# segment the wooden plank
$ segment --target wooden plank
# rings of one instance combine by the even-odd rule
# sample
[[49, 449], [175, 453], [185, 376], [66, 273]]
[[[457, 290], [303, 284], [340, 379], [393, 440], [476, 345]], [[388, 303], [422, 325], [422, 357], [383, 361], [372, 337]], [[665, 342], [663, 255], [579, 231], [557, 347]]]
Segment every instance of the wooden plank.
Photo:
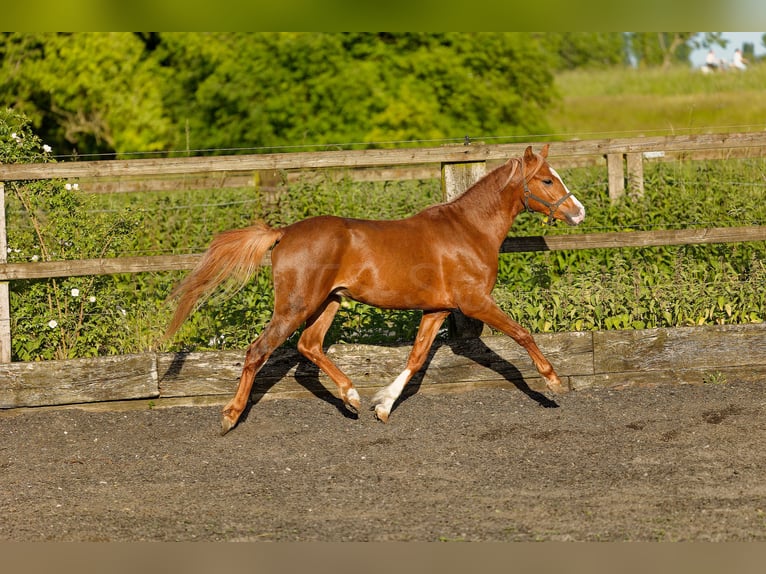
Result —
[[[160, 174], [126, 177], [118, 179], [88, 178], [79, 180], [80, 190], [89, 193], [117, 193], [171, 191], [244, 187], [256, 187], [253, 172], [222, 172], [217, 174], [205, 174], [164, 177]], [[299, 169], [281, 170], [288, 182], [315, 181], [326, 178], [333, 180], [349, 179], [356, 182], [401, 181], [436, 179], [440, 177], [440, 166], [436, 164], [421, 164], [415, 166], [385, 167], [333, 168], [336, 174], [330, 174], [327, 169]], [[661, 155], [644, 158], [645, 161], [657, 162], [700, 161], [757, 158], [766, 156], [766, 147], [745, 147], [744, 148], [708, 149], [662, 153]], [[555, 156], [554, 161], [557, 170], [605, 165], [605, 157], [593, 156]], [[490, 170], [508, 159], [504, 158], [487, 162]], [[635, 185], [642, 188], [643, 179], [635, 172]], [[629, 190], [633, 184], [630, 166], [628, 170]], [[631, 153], [628, 157], [643, 157], [642, 153]]]
[[[510, 237], [504, 240], [499, 253], [532, 252], [541, 251], [668, 246], [674, 245], [766, 241], [766, 226], [744, 226], [740, 227], [634, 232], [615, 232], [588, 234], [569, 234], [542, 236]], [[202, 254], [186, 254], [162, 256], [126, 257], [111, 259], [96, 259], [47, 262], [0, 264], [0, 281], [91, 275], [188, 270], [194, 268]], [[264, 266], [270, 266], [270, 253], [261, 261]]]
[[[525, 350], [508, 336], [490, 336], [479, 339], [458, 340], [436, 347], [431, 361], [423, 375], [422, 384], [485, 382], [504, 380], [511, 382], [525, 381], [533, 390], [544, 391], [546, 387]], [[593, 351], [592, 334], [587, 332], [534, 334], [535, 341], [565, 383], [570, 376], [591, 374], [593, 367]]]
[[[539, 334], [534, 337], [565, 383], [575, 390], [597, 387], [619, 388], [679, 384], [710, 384], [739, 381], [758, 381], [766, 377], [766, 324], [646, 330]], [[0, 408], [11, 408], [150, 398], [174, 399], [208, 397], [230, 398], [236, 389], [245, 351], [150, 354], [0, 365]], [[411, 391], [442, 392], [498, 386], [510, 388], [525, 384], [534, 391], [545, 392], [545, 387], [525, 351], [507, 336], [493, 336], [480, 339], [457, 340], [435, 344], [424, 370], [413, 379]], [[253, 397], [325, 396], [338, 394], [333, 383], [294, 349], [280, 347], [262, 369], [253, 388]], [[326, 352], [351, 378], [364, 397], [392, 381], [403, 369], [411, 346], [333, 345]]]
[[[40, 164], [0, 164], [0, 181], [35, 179], [138, 176], [164, 174], [190, 174], [211, 172], [352, 167], [369, 167], [499, 160], [520, 156], [528, 144], [538, 149], [542, 144], [526, 142], [511, 144], [473, 144], [469, 146], [444, 146], [425, 148], [351, 150], [222, 156], [65, 162]], [[680, 136], [654, 136], [634, 138], [553, 142], [549, 156], [551, 160], [561, 157], [603, 156], [610, 154], [641, 153], [655, 151], [679, 151], [712, 150], [728, 148], [766, 147], [766, 132], [750, 132], [735, 134], [707, 134]]]
[[[11, 320], [10, 295], [8, 280], [0, 282], [0, 363], [10, 363], [12, 355]], [[5, 188], [4, 183], [0, 181], [0, 265], [6, 264], [7, 260], [7, 234], [5, 208]]]
[[610, 331], [594, 333], [594, 374], [635, 372], [719, 369], [725, 367], [738, 367], [744, 365], [766, 365], [766, 323], [744, 325], [710, 326], [668, 329], [654, 329], [631, 331]]
[[620, 199], [624, 194], [625, 185], [624, 178], [623, 154], [619, 153], [608, 153], [607, 158], [608, 192], [610, 200], [613, 204]]
[[94, 402], [155, 397], [159, 395], [155, 357], [150, 354], [143, 354], [41, 362], [20, 362], [0, 365], [0, 408], [9, 408]]
[[106, 194], [119, 193], [153, 192], [246, 187], [255, 187], [255, 179], [252, 172], [241, 173], [235, 172], [227, 172], [215, 174], [201, 174], [193, 176], [162, 177], [160, 174], [153, 177], [127, 177], [118, 179], [90, 178], [79, 181], [79, 189], [86, 193], [102, 193]]
[[643, 154], [639, 153], [631, 153], [626, 155], [627, 183], [628, 192], [630, 196], [635, 197], [643, 196], [644, 192], [643, 159]]
[[579, 234], [575, 233], [558, 235], [523, 237], [510, 237], [504, 240], [500, 250], [501, 254], [517, 252], [613, 248], [649, 247], [679, 245], [762, 241], [766, 240], [766, 226], [743, 226], [741, 227], [715, 228], [701, 228], [697, 229], [599, 233], [589, 234]]
[[[87, 178], [79, 180], [79, 189], [84, 192], [101, 194], [170, 191], [248, 187], [272, 189], [285, 182], [315, 181], [327, 178], [333, 181], [348, 179], [358, 182], [379, 181], [405, 181], [429, 179], [436, 179], [440, 177], [440, 165], [415, 165], [417, 166], [357, 168], [339, 168], [319, 171], [298, 169], [292, 170], [266, 170], [243, 172], [204, 173], [191, 176], [184, 175], [164, 177], [158, 173], [152, 176], [130, 176], [117, 179], [111, 178]], [[262, 174], [276, 174], [280, 176], [277, 183], [270, 177], [268, 182]]]
[[98, 259], [76, 260], [5, 264], [0, 264], [0, 280], [38, 279], [42, 278], [129, 273], [185, 270], [193, 268], [201, 257], [201, 253], [184, 255], [128, 257], [109, 259]]
[[[413, 384], [430, 385], [473, 383], [533, 381], [540, 391], [545, 387], [527, 353], [508, 336], [491, 336], [478, 339], [464, 339], [434, 345], [424, 371], [415, 376]], [[244, 351], [169, 353], [157, 358], [160, 393], [162, 397], [229, 395], [234, 393], [241, 373]], [[378, 388], [390, 383], [404, 369], [411, 345], [384, 346], [378, 345], [333, 345], [327, 351], [328, 357], [351, 378], [359, 390]], [[256, 376], [253, 394], [311, 392], [315, 394], [337, 393], [334, 383], [294, 349], [279, 348]], [[592, 374], [592, 333], [558, 333], [537, 335], [535, 339], [542, 350], [553, 363], [560, 376]]]
[[242, 368], [244, 357], [244, 351], [222, 351], [220, 352], [200, 352], [159, 354], [157, 358], [158, 386], [162, 397], [169, 397], [226, 394], [232, 394], [235, 390]]
[[606, 388], [618, 390], [630, 388], [652, 388], [662, 386], [702, 384], [725, 384], [743, 382], [762, 383], [766, 378], [766, 365], [726, 366], [713, 365], [706, 368], [674, 369], [662, 370], [602, 373], [591, 375], [568, 377], [573, 390], [578, 391], [595, 388]]

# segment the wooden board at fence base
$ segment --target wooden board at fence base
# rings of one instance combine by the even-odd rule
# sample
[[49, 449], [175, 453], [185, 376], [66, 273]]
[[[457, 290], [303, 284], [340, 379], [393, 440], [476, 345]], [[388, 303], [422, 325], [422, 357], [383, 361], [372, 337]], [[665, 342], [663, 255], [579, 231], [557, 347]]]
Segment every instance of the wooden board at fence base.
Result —
[[669, 329], [652, 329], [629, 331], [607, 331], [594, 333], [594, 373], [615, 373], [686, 370], [693, 369], [702, 371], [727, 367], [739, 367], [744, 364], [766, 366], [766, 323], [740, 325], [693, 327]]
[[[491, 336], [478, 339], [464, 339], [434, 344], [424, 369], [416, 375], [411, 384], [426, 387], [448, 384], [496, 384], [525, 381], [533, 390], [544, 390], [545, 386], [525, 351], [509, 337]], [[233, 394], [238, 383], [245, 352], [225, 351], [169, 354], [158, 357], [158, 374], [161, 397]], [[327, 351], [328, 357], [350, 377], [360, 392], [379, 388], [392, 382], [405, 367], [411, 345], [386, 346], [353, 344], [331, 346]], [[310, 393], [315, 394], [336, 393], [335, 385], [324, 373], [293, 349], [281, 348], [276, 351], [259, 373], [252, 391], [252, 395]], [[591, 373], [592, 367], [592, 337], [590, 333], [539, 334], [536, 339], [543, 352], [554, 362], [562, 375]]]
[[43, 406], [158, 397], [156, 362], [152, 354], [143, 354], [53, 361], [1, 364], [0, 369], [0, 408], [11, 408], [25, 406]]
[[[643, 387], [670, 384], [720, 384], [741, 381], [766, 381], [766, 322], [761, 324], [619, 331], [535, 334], [538, 345], [554, 365], [562, 380], [573, 389]], [[194, 401], [219, 397], [223, 403], [235, 393], [245, 356], [244, 350], [136, 355], [0, 365], [0, 408], [75, 404], [148, 398]], [[447, 392], [489, 387], [529, 389], [541, 392], [546, 388], [525, 351], [507, 336], [490, 336], [435, 343], [425, 368], [413, 378], [409, 392]], [[338, 395], [334, 383], [294, 349], [284, 347], [277, 350], [258, 375], [252, 394], [253, 398]], [[412, 345], [338, 345], [329, 347], [326, 354], [349, 375], [364, 398], [395, 379], [404, 368]]]
[[571, 388], [576, 391], [585, 390], [591, 388], [607, 388], [616, 390], [630, 388], [650, 388], [669, 385], [724, 384], [741, 382], [766, 383], [766, 365], [748, 365], [737, 367], [719, 367], [682, 369], [650, 370], [626, 372], [604, 373], [582, 376], [569, 377]]

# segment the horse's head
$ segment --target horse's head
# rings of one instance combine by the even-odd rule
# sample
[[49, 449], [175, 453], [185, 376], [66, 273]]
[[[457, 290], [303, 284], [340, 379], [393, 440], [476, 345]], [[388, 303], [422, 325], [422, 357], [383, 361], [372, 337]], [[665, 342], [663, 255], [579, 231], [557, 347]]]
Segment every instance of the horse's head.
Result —
[[555, 220], [561, 220], [571, 225], [577, 225], [582, 222], [585, 216], [585, 208], [568, 189], [559, 175], [546, 161], [549, 145], [545, 144], [539, 154], [534, 153], [531, 146], [527, 147], [521, 161], [521, 169], [523, 177], [523, 198], [524, 206], [527, 211], [535, 211], [546, 214], [548, 223], [553, 224]]

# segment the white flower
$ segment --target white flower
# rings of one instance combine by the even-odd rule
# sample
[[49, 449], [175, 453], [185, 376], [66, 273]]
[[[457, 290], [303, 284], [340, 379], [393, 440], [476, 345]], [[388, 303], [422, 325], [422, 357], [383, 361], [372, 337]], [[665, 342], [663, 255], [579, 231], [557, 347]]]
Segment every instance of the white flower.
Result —
[[79, 185], [78, 183], [75, 183], [72, 185], [72, 189], [77, 190], [79, 190]]
[[15, 132], [14, 131], [11, 135], [11, 138], [17, 142], [20, 143], [21, 141], [21, 137]]
[[79, 297], [80, 293], [79, 289], [75, 288], [71, 289], [71, 296], [74, 297]]
[[48, 327], [51, 329], [55, 329], [58, 325], [57, 321], [53, 320], [52, 320], [48, 322]]
[[52, 148], [49, 145], [45, 144], [47, 145], [43, 145], [43, 149], [44, 153], [50, 153], [52, 152]]
[[90, 296], [89, 298], [89, 302], [91, 303], [95, 303], [96, 301], [96, 297], [94, 296]]
[[39, 260], [39, 256], [37, 255], [33, 255], [31, 259], [34, 263], [35, 262]]
[[65, 185], [65, 189], [68, 191], [72, 189], [72, 185], [70, 183], [66, 183]]

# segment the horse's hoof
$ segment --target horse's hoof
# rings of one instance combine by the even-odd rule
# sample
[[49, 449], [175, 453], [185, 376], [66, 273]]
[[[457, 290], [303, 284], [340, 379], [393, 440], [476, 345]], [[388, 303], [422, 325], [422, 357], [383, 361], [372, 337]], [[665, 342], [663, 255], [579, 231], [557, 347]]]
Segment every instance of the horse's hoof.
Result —
[[552, 379], [546, 380], [546, 385], [549, 390], [556, 394], [563, 394], [569, 391], [568, 387], [564, 385], [558, 377]]
[[224, 415], [221, 419], [221, 429], [220, 436], [226, 435], [230, 430], [236, 426], [236, 421], [232, 421]]
[[389, 418], [390, 413], [387, 411], [381, 405], [377, 405], [374, 410], [376, 418], [383, 423], [387, 423]]
[[358, 415], [361, 409], [361, 402], [360, 397], [356, 389], [351, 388], [347, 394], [344, 398], [344, 404], [347, 409], [354, 414]]
[[345, 401], [344, 406], [348, 412], [349, 411], [352, 415], [359, 415], [360, 405], [355, 405], [351, 403]]

